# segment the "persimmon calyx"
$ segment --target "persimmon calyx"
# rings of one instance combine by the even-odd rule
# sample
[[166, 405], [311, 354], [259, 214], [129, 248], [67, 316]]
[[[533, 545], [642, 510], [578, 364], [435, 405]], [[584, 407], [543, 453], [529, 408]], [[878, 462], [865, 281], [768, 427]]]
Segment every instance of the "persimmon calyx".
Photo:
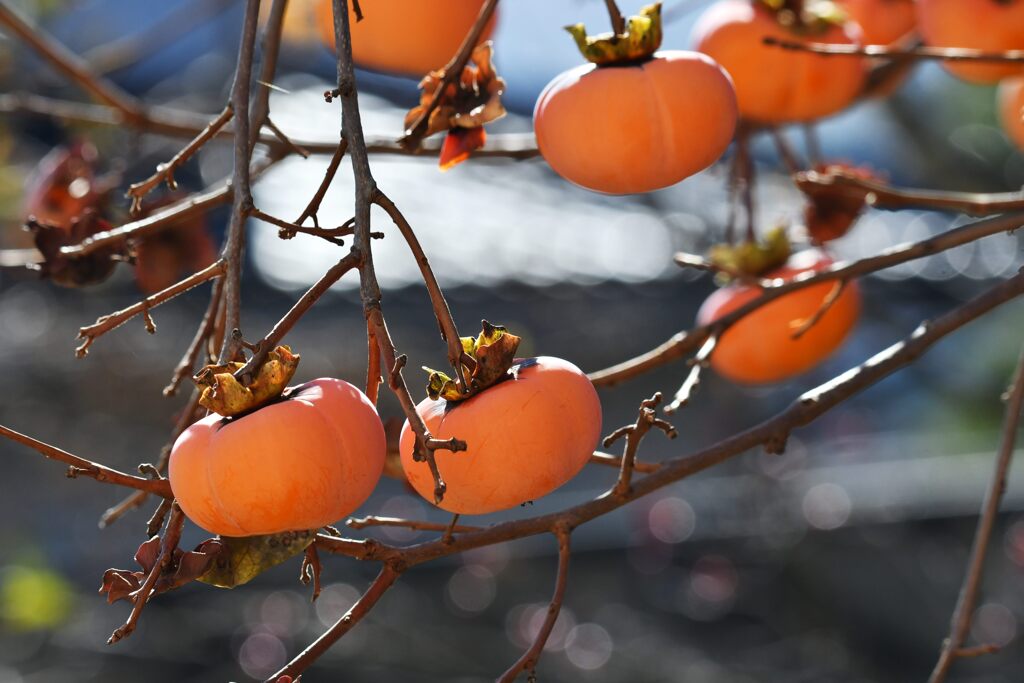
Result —
[[[464, 353], [462, 366], [468, 385], [466, 393], [461, 392], [453, 379], [443, 372], [424, 367], [429, 374], [427, 389], [428, 396], [434, 400], [441, 398], [450, 401], [459, 401], [464, 400], [490, 387], [509, 376], [521, 338], [512, 334], [503, 326], [493, 325], [483, 319], [481, 333], [476, 337], [460, 337]], [[466, 356], [472, 361], [466, 362]]]
[[586, 33], [585, 24], [579, 23], [564, 27], [573, 37], [583, 57], [596, 65], [610, 65], [648, 59], [660, 48], [662, 40], [661, 2], [642, 7], [639, 14], [629, 18], [624, 32], [619, 35], [611, 32], [590, 36]]
[[243, 362], [232, 362], [227, 364], [206, 366], [193, 377], [194, 382], [202, 389], [199, 404], [225, 417], [231, 417], [257, 408], [280, 396], [294, 375], [301, 356], [292, 353], [290, 347], [282, 345], [270, 352], [251, 383], [246, 386], [233, 375], [244, 366]]
[[[451, 145], [446, 138], [445, 147], [455, 146], [457, 150], [442, 155], [441, 166], [445, 169], [467, 158], [471, 152], [483, 146], [485, 139], [482, 126], [501, 118], [507, 113], [500, 99], [507, 85], [497, 73], [493, 64], [493, 42], [487, 41], [475, 47], [471, 55], [471, 62], [465, 66], [459, 79], [446, 87], [437, 106], [430, 114], [423, 138], [442, 132], [449, 132], [449, 137], [456, 136]], [[427, 74], [420, 82], [421, 95], [420, 103], [406, 114], [404, 125], [408, 135], [429, 106], [437, 90], [443, 83], [446, 73], [442, 70], [435, 70]]]
[[766, 233], [761, 242], [746, 241], [736, 245], [724, 244], [714, 245], [709, 252], [709, 260], [720, 268], [719, 275], [728, 278], [731, 274], [735, 277], [741, 276], [758, 277], [785, 264], [792, 251], [791, 244], [784, 226], [777, 226]]
[[848, 18], [847, 12], [830, 0], [758, 0], [760, 4], [772, 11], [778, 23], [784, 27], [797, 33], [806, 34], [815, 34], [822, 33], [835, 26], [843, 26]]

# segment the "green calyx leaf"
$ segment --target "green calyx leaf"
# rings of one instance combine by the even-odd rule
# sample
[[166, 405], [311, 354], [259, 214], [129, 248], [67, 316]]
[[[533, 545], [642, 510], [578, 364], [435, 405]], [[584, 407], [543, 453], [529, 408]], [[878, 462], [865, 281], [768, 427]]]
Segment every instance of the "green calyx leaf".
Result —
[[301, 553], [314, 542], [317, 530], [306, 530], [267, 535], [244, 537], [217, 537], [223, 546], [208, 570], [197, 579], [200, 581], [220, 588], [232, 588], [246, 583], [265, 571]]
[[461, 361], [463, 373], [467, 383], [466, 391], [461, 393], [455, 380], [445, 373], [426, 367], [422, 367], [429, 375], [427, 387], [428, 396], [434, 400], [441, 398], [450, 401], [459, 401], [464, 400], [495, 384], [505, 378], [514, 362], [515, 354], [521, 340], [518, 336], [511, 334], [505, 327], [494, 325], [483, 319], [481, 333], [476, 337], [461, 337], [460, 341], [465, 355]]
[[625, 33], [617, 34], [610, 32], [591, 36], [587, 34], [584, 24], [580, 23], [564, 27], [573, 37], [582, 55], [590, 62], [599, 65], [633, 62], [650, 58], [662, 43], [661, 2], [642, 7], [639, 14], [627, 19]]
[[713, 246], [709, 253], [709, 260], [720, 268], [723, 275], [733, 274], [737, 277], [747, 276], [758, 277], [785, 264], [792, 251], [791, 244], [784, 226], [777, 226], [766, 233], [763, 240], [759, 242], [744, 242], [736, 245], [722, 244]]

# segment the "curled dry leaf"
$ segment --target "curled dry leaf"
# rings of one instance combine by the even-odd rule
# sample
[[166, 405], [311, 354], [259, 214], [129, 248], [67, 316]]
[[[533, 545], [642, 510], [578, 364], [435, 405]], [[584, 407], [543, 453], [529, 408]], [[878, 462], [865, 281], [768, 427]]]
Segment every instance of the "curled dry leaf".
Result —
[[[179, 548], [175, 549], [170, 561], [154, 585], [154, 593], [162, 593], [198, 579], [209, 570], [215, 559], [223, 550], [223, 543], [217, 539], [209, 539], [201, 543], [192, 551], [183, 551]], [[139, 547], [135, 555], [135, 560], [142, 569], [138, 571], [115, 569], [108, 569], [104, 574], [99, 592], [107, 594], [108, 604], [124, 598], [133, 601], [132, 594], [140, 589], [146, 578], [156, 565], [159, 556], [161, 540], [159, 536], [153, 536]]]
[[[458, 80], [447, 86], [438, 106], [431, 112], [425, 136], [448, 131], [439, 164], [442, 169], [447, 169], [466, 159], [471, 152], [482, 147], [487, 139], [482, 126], [502, 117], [507, 113], [500, 98], [506, 87], [505, 81], [497, 75], [492, 62], [493, 46], [491, 40], [476, 46], [471, 55], [472, 63], [467, 64]], [[437, 90], [442, 84], [445, 74], [443, 70], [429, 72], [420, 82], [421, 95], [420, 104], [407, 113], [404, 124], [408, 130], [427, 109]]]
[[[796, 178], [797, 185], [806, 194], [805, 217], [806, 227], [812, 242], [819, 245], [845, 236], [867, 205], [868, 189], [846, 184], [840, 185], [835, 182], [841, 178], [874, 181], [882, 180], [869, 169], [854, 167], [847, 164], [819, 164], [812, 170], [798, 174]], [[815, 182], [802, 182], [810, 180]]]
[[208, 569], [197, 580], [217, 587], [232, 588], [246, 583], [265, 571], [303, 552], [315, 540], [316, 530], [286, 532], [275, 534], [240, 538], [226, 537], [218, 537], [217, 541], [222, 545], [222, 549]]
[[25, 187], [24, 214], [28, 219], [67, 230], [72, 227], [72, 221], [89, 208], [98, 208], [105, 198], [106, 191], [97, 180], [94, 168], [97, 158], [97, 150], [91, 143], [81, 142], [68, 147], [56, 147], [43, 157], [26, 180]]
[[82, 256], [72, 257], [64, 256], [61, 252], [62, 247], [80, 242], [91, 235], [111, 229], [111, 224], [99, 217], [94, 209], [88, 207], [81, 215], [71, 219], [68, 227], [29, 220], [25, 225], [25, 229], [33, 233], [35, 246], [42, 256], [42, 262], [36, 266], [43, 277], [51, 280], [56, 284], [67, 287], [81, 287], [100, 283], [106, 280], [113, 272], [120, 253], [117, 247], [104, 247]]
[[219, 365], [209, 365], [200, 370], [192, 379], [202, 391], [199, 404], [224, 417], [231, 417], [251, 411], [270, 402], [280, 396], [295, 373], [300, 356], [291, 352], [290, 347], [282, 345], [270, 352], [250, 384], [244, 384], [232, 374], [244, 367], [244, 362], [235, 362]]
[[585, 25], [580, 23], [564, 27], [573, 37], [581, 53], [588, 61], [600, 65], [619, 64], [649, 59], [658, 49], [662, 43], [661, 2], [642, 7], [638, 15], [629, 17], [623, 34], [607, 33], [590, 36], [586, 33]]
[[741, 276], [758, 277], [785, 264], [791, 253], [791, 245], [784, 226], [778, 226], [766, 232], [762, 241], [758, 242], [745, 241], [736, 245], [724, 244], [714, 245], [709, 252], [709, 259], [721, 269], [719, 275], [729, 279], [729, 273]]
[[520, 342], [520, 337], [509, 333], [505, 327], [493, 325], [483, 319], [481, 333], [476, 337], [461, 337], [464, 354], [462, 362], [468, 385], [466, 393], [460, 393], [456, 383], [447, 374], [424, 367], [429, 374], [427, 392], [431, 399], [443, 398], [449, 401], [457, 401], [464, 400], [508, 377]]

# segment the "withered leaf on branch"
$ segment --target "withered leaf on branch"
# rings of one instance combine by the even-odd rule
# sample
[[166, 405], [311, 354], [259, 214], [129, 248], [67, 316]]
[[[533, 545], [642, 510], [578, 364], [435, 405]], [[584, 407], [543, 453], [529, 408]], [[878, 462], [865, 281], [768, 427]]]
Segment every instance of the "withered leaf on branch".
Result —
[[233, 375], [245, 365], [242, 361], [218, 365], [209, 365], [200, 370], [193, 379], [202, 392], [199, 403], [208, 409], [226, 417], [232, 417], [255, 409], [280, 396], [295, 373], [300, 358], [299, 354], [293, 354], [289, 346], [281, 345], [269, 353], [250, 385], [245, 385]]
[[797, 186], [806, 194], [805, 221], [808, 234], [814, 243], [821, 244], [841, 237], [847, 233], [866, 207], [869, 189], [836, 182], [844, 178], [858, 180], [881, 181], [881, 178], [868, 169], [855, 167], [845, 164], [818, 164], [812, 170], [796, 175]]
[[[222, 552], [223, 544], [219, 539], [210, 539], [200, 543], [193, 551], [182, 551], [179, 547], [174, 550], [172, 558], [154, 585], [154, 593], [162, 593], [198, 579], [210, 568], [214, 560]], [[108, 604], [124, 598], [134, 602], [132, 594], [140, 589], [146, 578], [156, 565], [159, 556], [161, 540], [159, 536], [154, 536], [139, 547], [135, 555], [135, 560], [143, 570], [139, 571], [116, 569], [109, 569], [104, 573], [101, 588], [98, 592], [107, 594]]]
[[508, 332], [505, 327], [494, 325], [483, 319], [481, 333], [476, 337], [462, 337], [461, 341], [464, 353], [472, 359], [468, 365], [463, 358], [463, 369], [469, 385], [467, 393], [460, 393], [455, 381], [443, 372], [424, 367], [429, 374], [427, 392], [431, 399], [443, 398], [450, 401], [464, 400], [495, 384], [509, 375], [521, 338]]
[[68, 147], [59, 146], [54, 148], [42, 158], [25, 182], [24, 216], [28, 219], [67, 230], [71, 228], [71, 221], [88, 209], [98, 209], [105, 199], [112, 183], [98, 181], [94, 169], [98, 155], [95, 146], [88, 142], [78, 142]]
[[316, 529], [242, 538], [218, 537], [218, 541], [223, 547], [212, 566], [197, 580], [217, 587], [230, 588], [247, 583], [261, 573], [303, 552], [316, 538]]
[[738, 244], [719, 244], [712, 247], [709, 252], [709, 259], [723, 271], [720, 275], [727, 273], [734, 273], [745, 276], [757, 277], [784, 265], [791, 254], [791, 245], [785, 227], [778, 226], [766, 232], [762, 240], [758, 242], [744, 241]]
[[[505, 81], [497, 75], [492, 62], [493, 46], [491, 40], [476, 46], [471, 55], [472, 63], [466, 65], [459, 79], [447, 86], [438, 105], [429, 116], [425, 136], [448, 131], [450, 138], [446, 138], [440, 161], [441, 168], [448, 168], [468, 157], [471, 152], [483, 146], [486, 139], [482, 126], [504, 116], [506, 112], [500, 98], [506, 87]], [[427, 109], [435, 93], [442, 83], [445, 75], [443, 70], [431, 72], [420, 81], [421, 95], [420, 104], [407, 113], [404, 124], [407, 130], [415, 124]]]
[[79, 287], [101, 283], [113, 273], [120, 252], [118, 247], [104, 247], [82, 256], [70, 257], [61, 254], [62, 247], [78, 243], [96, 233], [111, 229], [111, 224], [99, 217], [94, 209], [86, 209], [80, 216], [71, 219], [69, 228], [43, 223], [31, 219], [25, 223], [25, 229], [33, 233], [35, 245], [44, 259], [37, 267], [43, 277], [50, 279], [56, 284], [68, 287]]

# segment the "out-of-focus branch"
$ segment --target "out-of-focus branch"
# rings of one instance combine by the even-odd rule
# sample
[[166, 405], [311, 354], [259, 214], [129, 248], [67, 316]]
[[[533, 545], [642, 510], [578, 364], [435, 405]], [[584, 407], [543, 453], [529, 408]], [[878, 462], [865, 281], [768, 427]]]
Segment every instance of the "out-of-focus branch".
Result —
[[1007, 397], [1006, 411], [1000, 445], [991, 480], [982, 508], [964, 580], [951, 621], [950, 634], [943, 644], [941, 655], [929, 679], [929, 683], [943, 683], [955, 659], [972, 655], [964, 653], [964, 647], [970, 628], [980, 589], [986, 556], [1002, 499], [1006, 490], [1008, 474], [1013, 455], [1024, 406], [1024, 349], [1022, 349]]
[[416, 520], [408, 520], [399, 518], [376, 516], [368, 516], [361, 518], [351, 518], [346, 521], [346, 526], [352, 529], [363, 529], [369, 527], [394, 527], [422, 531], [436, 531], [462, 533], [482, 529], [477, 526], [429, 522]]
[[45, 457], [70, 465], [67, 474], [69, 478], [84, 476], [92, 478], [97, 481], [132, 488], [166, 498], [172, 497], [170, 487], [166, 479], [150, 479], [126, 474], [80, 457], [1, 425], [0, 426], [0, 435], [33, 449]]
[[118, 110], [122, 119], [132, 122], [137, 121], [143, 116], [143, 107], [138, 100], [109, 81], [95, 75], [86, 62], [65, 47], [40, 28], [30, 24], [9, 6], [7, 2], [0, 2], [0, 24], [17, 36], [43, 57], [60, 72], [80, 86], [96, 99]]
[[861, 56], [881, 58], [956, 61], [979, 62], [1024, 63], [1024, 50], [1012, 50], [996, 52], [965, 48], [926, 46], [905, 47], [881, 45], [853, 45], [795, 41], [779, 39], [774, 37], [764, 37], [763, 41], [765, 45], [778, 47], [785, 50], [808, 52], [828, 57], [839, 56]]
[[920, 208], [959, 212], [975, 216], [984, 216], [1007, 212], [1024, 210], [1024, 196], [1020, 192], [1004, 193], [973, 193], [896, 188], [879, 181], [862, 178], [840, 169], [831, 169], [827, 172], [807, 171], [794, 174], [794, 180], [798, 188], [808, 194], [825, 189], [841, 191], [852, 198], [861, 199], [874, 208], [895, 210], [909, 208]]
[[712, 323], [678, 333], [655, 349], [611, 367], [589, 374], [590, 379], [598, 386], [610, 386], [695, 352], [710, 336], [719, 335], [731, 325], [758, 308], [788, 293], [823, 281], [848, 280], [910, 261], [928, 256], [993, 235], [1019, 229], [1024, 223], [1024, 213], [1018, 212], [983, 220], [956, 228], [920, 241], [892, 247], [874, 256], [850, 262], [838, 262], [822, 270], [803, 274], [791, 280], [766, 283], [762, 295]]

